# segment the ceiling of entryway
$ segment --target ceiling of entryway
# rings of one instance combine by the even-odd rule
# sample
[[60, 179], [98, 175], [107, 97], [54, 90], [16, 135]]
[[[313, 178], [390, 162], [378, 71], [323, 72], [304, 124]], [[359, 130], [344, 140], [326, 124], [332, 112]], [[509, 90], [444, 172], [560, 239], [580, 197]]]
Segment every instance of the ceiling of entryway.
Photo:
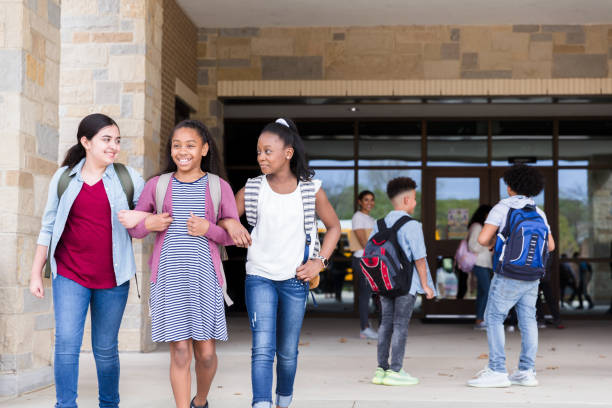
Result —
[[197, 27], [258, 27], [277, 26], [281, 27], [304, 26], [365, 26], [388, 25], [495, 25], [518, 24], [573, 24], [612, 23], [612, 0], [176, 0]]

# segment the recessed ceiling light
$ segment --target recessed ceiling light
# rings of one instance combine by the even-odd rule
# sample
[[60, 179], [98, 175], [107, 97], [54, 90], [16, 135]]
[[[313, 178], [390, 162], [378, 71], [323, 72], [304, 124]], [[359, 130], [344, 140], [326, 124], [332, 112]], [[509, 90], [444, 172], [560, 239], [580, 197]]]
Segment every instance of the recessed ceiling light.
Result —
[[347, 109], [351, 112], [357, 112], [359, 110], [356, 106], [352, 106]]

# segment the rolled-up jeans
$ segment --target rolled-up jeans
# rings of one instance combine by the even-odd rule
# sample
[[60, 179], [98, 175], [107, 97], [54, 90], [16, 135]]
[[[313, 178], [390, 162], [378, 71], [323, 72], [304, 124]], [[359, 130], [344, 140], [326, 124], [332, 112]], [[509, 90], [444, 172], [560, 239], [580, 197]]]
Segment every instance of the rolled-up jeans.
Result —
[[485, 314], [485, 321], [487, 325], [487, 336], [489, 348], [489, 368], [494, 371], [503, 373], [507, 372], [506, 368], [505, 343], [505, 335], [503, 323], [510, 309], [515, 305], [518, 317], [518, 324], [521, 334], [521, 350], [518, 366], [519, 370], [534, 369], [538, 343], [538, 332], [536, 316], [536, 303], [538, 292], [539, 280], [532, 281], [516, 280], [495, 274], [491, 282]]
[[117, 408], [119, 404], [119, 384], [120, 368], [118, 348], [118, 334], [129, 292], [129, 281], [119, 286], [108, 289], [89, 289], [73, 281], [58, 274], [52, 281], [55, 319], [55, 336], [54, 369], [56, 388], [56, 408], [77, 408], [79, 357], [87, 312], [90, 307], [92, 348], [97, 370], [99, 397], [99, 408]]
[[296, 375], [299, 338], [306, 306], [309, 284], [294, 278], [281, 281], [275, 281], [260, 276], [248, 274], [246, 278], [245, 287], [246, 304], [252, 333], [251, 377], [253, 397], [252, 406], [256, 408], [272, 408], [273, 365], [275, 356], [277, 360], [276, 371], [277, 382], [276, 389], [276, 405], [287, 408], [292, 401], [294, 380]]
[[[377, 349], [378, 359], [378, 366], [385, 370], [390, 369], [397, 372], [402, 368], [408, 331], [408, 327], [415, 304], [416, 296], [409, 294], [392, 298], [381, 296], [381, 310], [382, 320], [378, 332], [378, 345]], [[389, 353], [391, 350], [391, 362], [389, 365]]]

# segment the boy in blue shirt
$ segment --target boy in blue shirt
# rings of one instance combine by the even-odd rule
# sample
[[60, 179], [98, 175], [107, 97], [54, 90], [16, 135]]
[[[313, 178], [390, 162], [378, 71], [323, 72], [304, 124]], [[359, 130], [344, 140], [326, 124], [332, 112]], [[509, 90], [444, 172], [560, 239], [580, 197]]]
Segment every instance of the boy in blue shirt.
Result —
[[[421, 222], [411, 221], [403, 225], [397, 233], [398, 242], [408, 259], [414, 260], [415, 268], [409, 293], [392, 298], [381, 295], [381, 312], [382, 318], [378, 333], [378, 367], [372, 380], [373, 384], [396, 385], [413, 385], [418, 384], [419, 380], [407, 373], [402, 368], [409, 323], [413, 310], [417, 293], [425, 294], [428, 299], [432, 299], [435, 295], [433, 283], [426, 260], [426, 253]], [[399, 177], [390, 181], [387, 186], [387, 194], [394, 208], [384, 219], [386, 224], [389, 228], [401, 217], [412, 214], [417, 204], [416, 197], [416, 183], [410, 177]], [[379, 231], [375, 225], [372, 236]], [[389, 353], [391, 349], [391, 361], [389, 364]]]
[[[534, 368], [538, 342], [538, 330], [536, 316], [536, 302], [538, 294], [539, 279], [531, 280], [518, 279], [511, 271], [501, 267], [496, 270], [490, 286], [485, 316], [489, 349], [489, 362], [487, 367], [477, 374], [476, 378], [467, 382], [470, 387], [507, 387], [513, 384], [527, 386], [534, 386], [538, 385]], [[544, 184], [543, 177], [536, 168], [520, 164], [512, 166], [505, 172], [504, 177], [509, 197], [500, 201], [490, 212], [477, 241], [484, 246], [492, 246], [499, 231], [504, 231], [510, 209], [521, 209], [528, 205], [535, 207], [534, 197], [542, 191]], [[509, 377], [506, 370], [504, 345], [505, 339], [503, 323], [510, 309], [516, 305], [522, 340], [518, 369]], [[548, 251], [554, 251], [555, 245], [544, 211], [536, 207], [536, 211], [542, 218], [548, 230]]]

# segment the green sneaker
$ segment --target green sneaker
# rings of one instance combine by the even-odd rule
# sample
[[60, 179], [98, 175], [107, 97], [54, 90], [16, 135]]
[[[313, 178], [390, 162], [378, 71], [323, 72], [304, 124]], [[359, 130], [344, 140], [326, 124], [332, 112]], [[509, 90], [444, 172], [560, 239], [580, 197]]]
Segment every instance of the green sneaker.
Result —
[[391, 370], [387, 370], [383, 379], [383, 384], [389, 386], [400, 386], [415, 385], [419, 383], [419, 380], [407, 373], [402, 369], [398, 372], [396, 372]]
[[385, 375], [385, 371], [380, 367], [378, 367], [375, 372], [375, 374], [371, 382], [374, 384], [378, 385], [382, 385]]

